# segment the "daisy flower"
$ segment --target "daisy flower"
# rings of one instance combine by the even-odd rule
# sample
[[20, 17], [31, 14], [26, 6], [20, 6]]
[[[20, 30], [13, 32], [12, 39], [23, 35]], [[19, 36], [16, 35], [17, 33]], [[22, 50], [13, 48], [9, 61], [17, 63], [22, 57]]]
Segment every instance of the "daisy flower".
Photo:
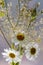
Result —
[[26, 48], [25, 53], [27, 54], [25, 54], [27, 59], [31, 61], [34, 61], [37, 56], [38, 56], [40, 49], [38, 45], [39, 44], [37, 44], [34, 42], [31, 43], [26, 46]]
[[3, 57], [7, 59], [5, 60], [9, 63], [14, 62], [14, 63], [21, 62], [21, 57], [18, 51], [16, 51], [13, 49], [4, 49], [4, 53], [2, 53]]
[[16, 30], [15, 29], [15, 33], [12, 39], [12, 43], [15, 43], [15, 45], [18, 45], [19, 43], [24, 46], [26, 43], [27, 45], [28, 39], [28, 33], [27, 33], [24, 31], [20, 29]]

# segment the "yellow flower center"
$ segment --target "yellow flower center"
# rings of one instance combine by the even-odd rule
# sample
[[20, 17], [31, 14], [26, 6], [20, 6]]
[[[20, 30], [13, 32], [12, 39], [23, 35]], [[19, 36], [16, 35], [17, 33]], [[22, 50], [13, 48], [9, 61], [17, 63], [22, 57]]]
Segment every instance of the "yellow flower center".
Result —
[[14, 53], [10, 53], [9, 55], [11, 58], [15, 58], [16, 55]]
[[24, 39], [25, 38], [23, 33], [18, 33], [17, 36], [17, 38], [19, 41], [23, 41]]
[[36, 49], [35, 48], [31, 48], [30, 51], [30, 52], [33, 56], [36, 52]]

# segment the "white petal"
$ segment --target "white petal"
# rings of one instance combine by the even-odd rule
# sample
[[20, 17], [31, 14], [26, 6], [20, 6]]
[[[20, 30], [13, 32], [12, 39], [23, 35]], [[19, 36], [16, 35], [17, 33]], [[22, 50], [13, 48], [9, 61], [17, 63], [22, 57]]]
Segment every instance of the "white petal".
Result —
[[3, 58], [7, 58], [7, 56], [5, 55], [3, 55]]
[[6, 61], [10, 61], [9, 57], [7, 60], [6, 58]]
[[2, 53], [2, 55], [6, 55], [7, 57], [7, 54], [6, 53]]
[[30, 54], [29, 53], [25, 53], [27, 54], [25, 55], [28, 60], [30, 58]]
[[34, 46], [37, 50], [38, 46], [36, 43]]
[[8, 52], [8, 49], [4, 49], [5, 52]]
[[32, 57], [28, 59], [34, 61], [34, 58]]
[[21, 62], [21, 59], [17, 58], [15, 58], [14, 61], [17, 62]]
[[9, 65], [12, 61], [11, 58], [8, 62]]
[[15, 45], [18, 45], [19, 43], [20, 42], [16, 42]]
[[17, 58], [18, 62], [21, 61], [21, 58]]

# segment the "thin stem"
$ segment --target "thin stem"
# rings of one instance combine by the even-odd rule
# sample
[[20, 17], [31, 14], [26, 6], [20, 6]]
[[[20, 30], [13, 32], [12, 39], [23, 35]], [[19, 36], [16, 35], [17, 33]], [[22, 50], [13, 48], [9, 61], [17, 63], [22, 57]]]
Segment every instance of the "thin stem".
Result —
[[18, 0], [19, 10], [19, 16], [20, 14], [20, 0]]
[[20, 15], [20, 0], [18, 0], [18, 1], [19, 13], [17, 21], [17, 25], [16, 23], [15, 28], [18, 24]]
[[10, 48], [12, 47], [10, 45], [4, 34], [1, 28], [0, 29], [3, 36]]
[[24, 5], [26, 2], [26, 0], [24, 0]]
[[24, 5], [26, 5], [26, 0], [24, 0]]
[[11, 22], [10, 21], [9, 15], [8, 14], [7, 5], [6, 0], [5, 1], [5, 5], [7, 13], [7, 17], [10, 24], [11, 24], [12, 28], [14, 28]]

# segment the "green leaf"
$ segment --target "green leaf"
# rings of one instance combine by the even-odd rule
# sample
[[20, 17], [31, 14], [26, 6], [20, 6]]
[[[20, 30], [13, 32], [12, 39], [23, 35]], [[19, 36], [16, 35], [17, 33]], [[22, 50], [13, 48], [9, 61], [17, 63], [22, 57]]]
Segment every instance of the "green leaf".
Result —
[[11, 65], [19, 65], [19, 62], [15, 63], [12, 61]]
[[1, 11], [0, 12], [0, 17], [4, 17], [5, 16], [5, 12]]
[[43, 13], [43, 9], [42, 8], [41, 13]]
[[30, 21], [31, 22], [32, 22], [36, 19], [36, 15], [35, 17], [32, 17]]
[[11, 46], [12, 49], [14, 49], [14, 43], [12, 43]]
[[23, 55], [24, 51], [24, 48], [22, 46], [20, 50], [20, 55]]
[[17, 65], [12, 61], [11, 65]]
[[17, 62], [16, 65], [19, 65], [19, 62]]
[[35, 7], [32, 11], [31, 16], [33, 17], [37, 15], [37, 12]]
[[0, 0], [0, 4], [3, 8], [5, 5], [5, 4], [4, 0]]

